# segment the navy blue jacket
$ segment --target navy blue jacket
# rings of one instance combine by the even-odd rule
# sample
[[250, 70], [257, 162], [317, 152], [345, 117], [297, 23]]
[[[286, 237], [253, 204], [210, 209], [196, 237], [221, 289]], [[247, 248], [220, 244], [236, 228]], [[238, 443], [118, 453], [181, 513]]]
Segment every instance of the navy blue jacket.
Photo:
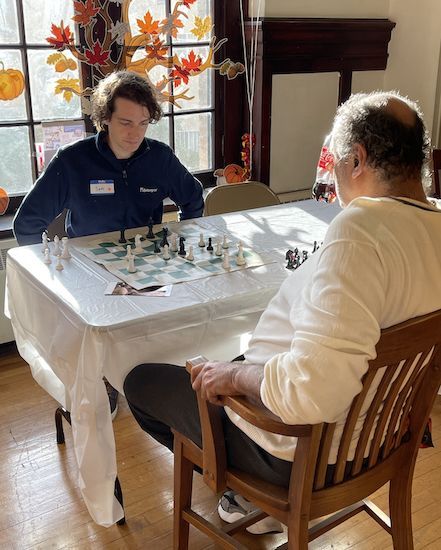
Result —
[[155, 140], [145, 139], [134, 155], [128, 160], [118, 160], [107, 144], [104, 131], [60, 149], [25, 198], [15, 217], [13, 228], [19, 245], [40, 243], [42, 233], [59, 213], [68, 208], [66, 227], [68, 235], [73, 237], [145, 226], [151, 217], [154, 223], [161, 223], [163, 210], [163, 199], [169, 197], [181, 210], [181, 220], [201, 216], [203, 211], [202, 185], [186, 169], [168, 146]]

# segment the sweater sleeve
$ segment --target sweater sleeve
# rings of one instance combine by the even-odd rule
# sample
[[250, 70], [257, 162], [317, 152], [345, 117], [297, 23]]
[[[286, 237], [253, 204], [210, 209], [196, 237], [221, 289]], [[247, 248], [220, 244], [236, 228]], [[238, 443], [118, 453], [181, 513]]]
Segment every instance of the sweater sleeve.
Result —
[[57, 154], [51, 161], [43, 174], [39, 177], [30, 191], [28, 192], [16, 214], [13, 223], [13, 230], [19, 245], [35, 244], [41, 241], [41, 237], [42, 233], [55, 218], [66, 206], [68, 193], [67, 186], [63, 176], [62, 161]]
[[[367, 369], [368, 361], [375, 357], [375, 348], [380, 336], [380, 327], [379, 323], [384, 305], [386, 284], [384, 267], [374, 245], [365, 241], [343, 240], [333, 241], [322, 247], [316, 269], [308, 285], [304, 288], [300, 307], [290, 310], [291, 321], [295, 318], [295, 330], [290, 350], [276, 355], [265, 363], [264, 378], [261, 387], [261, 397], [264, 404], [288, 424], [304, 424], [336, 421], [348, 408], [354, 396], [362, 390], [361, 379]], [[296, 292], [287, 285], [284, 292]]]
[[168, 178], [170, 183], [169, 192], [170, 199], [180, 208], [181, 212], [180, 216], [181, 220], [194, 218], [202, 216], [204, 206], [203, 193], [203, 189], [201, 183], [183, 166], [171, 149], [168, 164]]

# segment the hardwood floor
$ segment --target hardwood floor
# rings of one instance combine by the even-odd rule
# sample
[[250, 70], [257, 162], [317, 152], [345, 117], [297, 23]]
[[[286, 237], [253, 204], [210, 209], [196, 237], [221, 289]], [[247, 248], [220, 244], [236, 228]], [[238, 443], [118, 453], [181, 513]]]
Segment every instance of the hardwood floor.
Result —
[[[96, 525], [91, 519], [82, 501], [78, 487], [70, 428], [66, 426], [66, 445], [56, 445], [53, 414], [57, 403], [35, 383], [28, 368], [13, 348], [2, 346], [0, 353], [0, 549], [142, 549], [167, 550], [172, 548], [173, 474], [172, 454], [143, 433], [134, 421], [124, 399], [120, 399], [120, 409], [114, 424], [118, 463], [118, 471], [124, 495], [127, 524], [121, 527], [113, 526], [107, 529]], [[441, 548], [441, 397], [439, 395], [432, 415], [434, 441], [439, 447], [420, 451], [413, 487], [413, 519], [415, 548], [436, 550]], [[384, 532], [367, 515], [361, 514], [310, 544], [311, 550], [328, 549], [385, 550], [392, 547], [389, 536]], [[217, 498], [197, 478], [195, 496], [197, 507], [210, 520], [216, 517]], [[284, 540], [284, 534], [260, 536], [245, 535], [241, 541], [252, 549], [260, 550], [272, 548]], [[192, 531], [190, 546], [192, 550], [213, 549], [214, 545], [203, 535]], [[374, 500], [376, 504], [387, 510], [385, 489], [376, 492]]]

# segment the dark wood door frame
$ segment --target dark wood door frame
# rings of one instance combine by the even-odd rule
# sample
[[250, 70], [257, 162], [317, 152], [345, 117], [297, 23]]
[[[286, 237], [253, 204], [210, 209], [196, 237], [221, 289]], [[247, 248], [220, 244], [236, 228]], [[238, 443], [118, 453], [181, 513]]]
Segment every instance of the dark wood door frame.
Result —
[[[352, 73], [358, 71], [385, 70], [387, 64], [388, 54], [388, 46], [395, 23], [386, 19], [322, 19], [300, 18], [264, 18], [258, 24], [258, 42], [256, 60], [256, 84], [254, 104], [254, 131], [256, 138], [256, 144], [254, 152], [254, 168], [252, 178], [269, 184], [270, 162], [272, 84], [273, 75], [303, 73], [336, 72], [340, 73], [338, 103], [345, 101], [351, 93]], [[247, 41], [249, 46], [255, 22], [247, 21], [246, 26]]]

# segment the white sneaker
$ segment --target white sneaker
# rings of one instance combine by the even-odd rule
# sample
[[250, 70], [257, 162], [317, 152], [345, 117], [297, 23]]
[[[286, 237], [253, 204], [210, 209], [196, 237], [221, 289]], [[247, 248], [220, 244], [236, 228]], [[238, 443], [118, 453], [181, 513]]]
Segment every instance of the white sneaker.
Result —
[[[236, 521], [245, 517], [252, 512], [258, 510], [258, 508], [241, 496], [233, 491], [226, 491], [219, 500], [218, 507], [218, 513], [221, 519], [228, 523], [233, 523]], [[283, 524], [271, 516], [268, 516], [245, 529], [250, 533], [255, 534], [264, 534], [272, 532], [283, 532]]]

